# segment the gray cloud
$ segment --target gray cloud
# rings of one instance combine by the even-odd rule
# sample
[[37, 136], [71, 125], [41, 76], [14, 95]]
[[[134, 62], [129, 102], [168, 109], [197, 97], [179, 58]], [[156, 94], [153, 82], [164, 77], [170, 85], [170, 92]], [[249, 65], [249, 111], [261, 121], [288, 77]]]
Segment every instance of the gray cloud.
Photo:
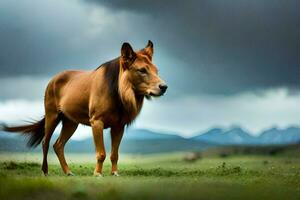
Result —
[[0, 58], [1, 76], [16, 76], [25, 74], [30, 75], [34, 74], [50, 76], [61, 70], [71, 68], [91, 69], [105, 61], [118, 55], [120, 46], [123, 41], [129, 41], [137, 48], [141, 48], [148, 39], [153, 39], [155, 46], [155, 61], [160, 69], [162, 75], [170, 85], [170, 94], [177, 95], [200, 93], [229, 94], [237, 93], [249, 90], [257, 90], [283, 86], [298, 90], [300, 86], [299, 76], [300, 72], [300, 24], [299, 1], [262, 0], [246, 1], [225, 1], [219, 0], [185, 1], [78, 1], [11, 1], [5, 0], [0, 2], [0, 11], [2, 16], [0, 20], [1, 33], [0, 42], [2, 46], [0, 50]]
[[124, 27], [121, 34], [119, 31], [120, 26], [116, 23], [126, 23], [136, 15], [124, 12], [114, 15], [104, 8], [96, 8], [77, 1], [71, 1], [49, 0], [40, 1], [28, 0], [24, 1], [8, 0], [4, 0], [0, 2], [0, 10], [1, 14], [0, 23], [0, 42], [1, 46], [0, 53], [0, 57], [1, 77], [9, 76], [28, 75], [51, 75], [65, 69], [94, 69], [102, 63], [119, 55], [121, 43], [128, 38], [122, 36], [122, 34], [129, 35], [138, 38], [138, 35], [133, 34]]
[[180, 1], [107, 1], [98, 4], [107, 6], [113, 10], [117, 9], [140, 13], [147, 13], [152, 20], [148, 26], [157, 40], [172, 57], [179, 58], [182, 62], [182, 66], [175, 66], [187, 68], [183, 78], [187, 83], [182, 85], [183, 89], [194, 91], [196, 87], [204, 92], [227, 93], [263, 88], [286, 86], [293, 88], [299, 88], [300, 84], [299, 76], [300, 72], [300, 14], [298, 10], [300, 6], [299, 1], [282, 1], [278, 0], [272, 1], [265, 0], [245, 1], [224, 1], [220, 0], [214, 1], [205, 0], [199, 1], [184, 2]]
[[20, 76], [18, 77], [10, 77], [0, 78], [0, 90], [1, 92], [0, 101], [4, 101], [12, 99], [34, 100], [42, 100], [44, 97], [45, 90], [48, 82], [50, 79], [50, 77], [40, 77], [24, 76]]

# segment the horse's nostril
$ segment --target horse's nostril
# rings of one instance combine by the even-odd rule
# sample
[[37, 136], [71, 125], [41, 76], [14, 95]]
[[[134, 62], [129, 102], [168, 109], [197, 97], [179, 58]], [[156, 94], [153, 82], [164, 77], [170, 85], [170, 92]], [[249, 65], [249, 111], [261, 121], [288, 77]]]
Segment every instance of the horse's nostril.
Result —
[[164, 93], [167, 89], [169, 87], [165, 84], [160, 84], [159, 87]]

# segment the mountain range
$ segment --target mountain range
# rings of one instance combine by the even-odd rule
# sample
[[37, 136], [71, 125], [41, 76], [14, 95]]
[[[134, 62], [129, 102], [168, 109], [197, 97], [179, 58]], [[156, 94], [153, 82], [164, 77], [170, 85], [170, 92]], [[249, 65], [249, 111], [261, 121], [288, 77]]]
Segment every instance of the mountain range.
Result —
[[204, 133], [200, 133], [190, 139], [204, 141], [209, 143], [213, 143], [221, 145], [274, 145], [289, 144], [300, 143], [300, 128], [296, 127], [291, 127], [284, 129], [272, 128], [261, 132], [258, 136], [254, 136], [250, 134], [240, 127], [235, 127], [231, 129], [226, 130], [219, 128], [214, 128]]
[[[129, 128], [124, 135], [120, 149], [124, 153], [138, 153], [142, 154], [147, 153], [173, 152], [176, 151], [200, 151], [207, 148], [216, 146], [233, 145], [279, 145], [300, 143], [300, 128], [296, 127], [291, 127], [284, 129], [272, 128], [264, 131], [256, 137], [252, 135], [240, 127], [234, 127], [230, 129], [213, 128], [207, 131], [207, 132], [195, 134], [196, 136], [189, 138], [184, 138], [175, 133], [167, 132], [158, 132], [145, 129], [135, 129]], [[0, 151], [29, 151], [25, 144], [24, 137], [18, 136], [14, 134], [9, 134], [0, 132]], [[71, 140], [66, 146], [66, 152], [94, 152], [94, 146], [92, 137], [79, 141]], [[110, 151], [110, 139], [109, 134], [105, 134], [105, 139], [106, 149]], [[40, 147], [32, 151], [38, 151], [42, 148]], [[52, 138], [52, 142], [56, 141]]]

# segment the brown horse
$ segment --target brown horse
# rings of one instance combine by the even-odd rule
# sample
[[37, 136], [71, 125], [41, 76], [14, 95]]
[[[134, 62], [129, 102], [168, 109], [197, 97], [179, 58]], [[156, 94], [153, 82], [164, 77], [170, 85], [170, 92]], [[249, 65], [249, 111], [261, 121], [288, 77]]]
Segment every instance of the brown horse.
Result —
[[121, 56], [113, 60], [103, 64], [93, 71], [65, 71], [55, 76], [49, 83], [46, 89], [44, 102], [45, 110], [45, 117], [41, 120], [32, 124], [14, 127], [5, 126], [3, 130], [11, 132], [21, 132], [29, 137], [28, 145], [35, 147], [43, 140], [43, 159], [42, 170], [46, 176], [48, 172], [47, 156], [51, 137], [58, 123], [62, 120], [62, 130], [57, 140], [53, 146], [62, 168], [65, 174], [69, 175], [73, 175], [69, 168], [64, 156], [64, 146], [76, 130], [79, 123], [92, 127], [93, 136], [96, 149], [96, 157], [97, 163], [94, 172], [94, 176], [102, 176], [102, 168], [106, 155], [103, 138], [103, 129], [107, 128], [111, 128], [111, 137], [112, 145], [110, 158], [112, 163], [111, 174], [118, 176], [117, 168], [118, 154], [119, 147], [124, 131], [124, 127], [132, 122], [140, 112], [143, 103], [144, 97], [149, 98], [152, 96], [161, 96], [166, 92], [167, 86], [160, 78], [156, 66], [152, 63], [153, 49], [153, 44], [150, 40], [146, 47], [140, 51], [134, 52], [129, 43], [123, 43], [121, 50]]

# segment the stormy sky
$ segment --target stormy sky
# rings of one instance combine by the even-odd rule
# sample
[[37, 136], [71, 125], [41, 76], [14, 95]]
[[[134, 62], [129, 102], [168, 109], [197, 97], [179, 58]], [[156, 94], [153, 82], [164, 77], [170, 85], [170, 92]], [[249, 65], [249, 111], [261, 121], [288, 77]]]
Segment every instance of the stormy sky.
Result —
[[[135, 127], [179, 132], [187, 136], [214, 126], [225, 126], [240, 125], [255, 134], [264, 129], [274, 126], [300, 125], [300, 86], [300, 2], [295, 0], [239, 0], [219, 0], [161, 1], [155, 0], [135, 1], [118, 0], [114, 1], [78, 0], [1, 0], [0, 5], [0, 120], [8, 123], [42, 115], [43, 91], [47, 83], [54, 74], [67, 69], [94, 69], [102, 63], [118, 56], [123, 42], [127, 41], [136, 49], [144, 48], [149, 38], [153, 41], [155, 50], [154, 61], [160, 70], [160, 74], [170, 86], [167, 94], [162, 98], [147, 102], [141, 115], [134, 125]], [[152, 115], [154, 109], [157, 116]]]

